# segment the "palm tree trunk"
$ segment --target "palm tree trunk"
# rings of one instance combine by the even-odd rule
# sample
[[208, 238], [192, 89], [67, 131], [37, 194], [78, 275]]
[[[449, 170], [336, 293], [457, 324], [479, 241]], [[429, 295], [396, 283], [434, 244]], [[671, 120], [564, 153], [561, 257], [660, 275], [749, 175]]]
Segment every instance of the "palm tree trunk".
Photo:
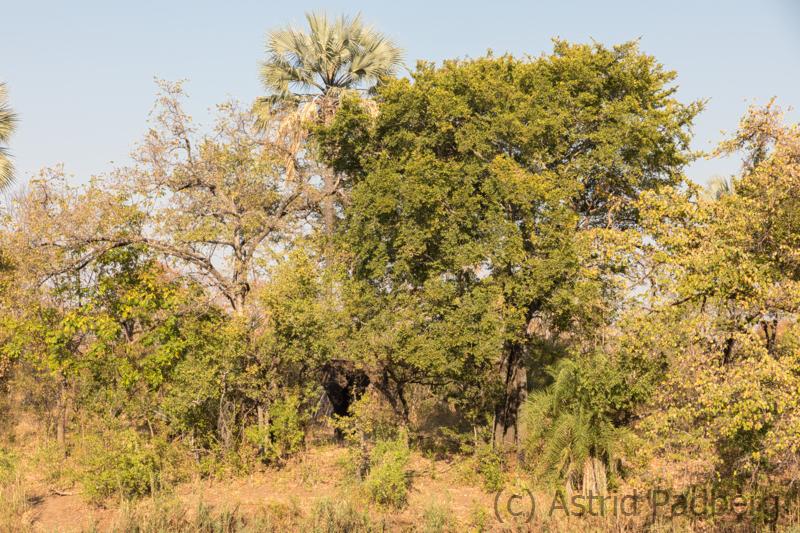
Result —
[[323, 172], [324, 187], [324, 191], [326, 195], [323, 202], [323, 220], [325, 235], [332, 235], [334, 227], [334, 194], [335, 176], [332, 168], [326, 167]]

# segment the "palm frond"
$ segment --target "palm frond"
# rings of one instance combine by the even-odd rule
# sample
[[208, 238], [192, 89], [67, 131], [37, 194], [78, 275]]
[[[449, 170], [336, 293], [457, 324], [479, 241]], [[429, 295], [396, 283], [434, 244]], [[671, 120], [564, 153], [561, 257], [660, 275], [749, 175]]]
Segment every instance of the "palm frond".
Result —
[[0, 81], [0, 190], [5, 189], [13, 183], [15, 177], [15, 173], [10, 153], [4, 145], [7, 145], [16, 132], [18, 125], [18, 115], [8, 104], [9, 91], [6, 83]]
[[266, 40], [267, 59], [259, 63], [258, 75], [264, 89], [274, 95], [311, 91], [315, 89], [327, 96], [339, 99], [346, 89], [367, 89], [385, 77], [393, 75], [402, 63], [404, 51], [394, 39], [363, 20], [360, 13], [353, 16], [342, 14], [331, 18], [324, 10], [305, 12], [308, 32], [295, 23], [268, 29]]
[[715, 174], [709, 179], [706, 191], [702, 192], [700, 198], [702, 200], [709, 203], [718, 201], [726, 196], [735, 195], [735, 184], [733, 176], [729, 179], [719, 174]]
[[588, 380], [607, 378], [609, 370], [602, 376], [587, 370], [595, 367], [593, 362], [584, 368], [586, 362], [566, 357], [547, 370], [554, 382], [546, 389], [530, 392], [522, 414], [522, 421], [526, 428], [526, 445], [530, 457], [536, 457], [540, 472], [564, 483], [568, 488], [575, 482], [581, 482], [584, 490], [600, 491], [605, 489], [608, 471], [615, 472], [619, 454], [628, 452], [628, 443], [633, 434], [628, 428], [615, 426], [607, 409], [602, 402], [598, 402], [584, 383]]
[[15, 176], [13, 164], [9, 153], [7, 149], [0, 147], [0, 191], [8, 187], [14, 182]]
[[573, 440], [574, 416], [566, 414], [557, 418], [547, 433], [547, 437], [545, 445], [542, 451], [542, 455], [544, 462], [542, 465], [544, 471], [558, 475], [563, 475], [566, 470], [574, 464], [573, 448], [572, 443]]
[[256, 98], [252, 110], [255, 120], [255, 129], [262, 132], [266, 130], [274, 117], [281, 112], [286, 112], [296, 110], [300, 103], [300, 99], [293, 94], [279, 94]]

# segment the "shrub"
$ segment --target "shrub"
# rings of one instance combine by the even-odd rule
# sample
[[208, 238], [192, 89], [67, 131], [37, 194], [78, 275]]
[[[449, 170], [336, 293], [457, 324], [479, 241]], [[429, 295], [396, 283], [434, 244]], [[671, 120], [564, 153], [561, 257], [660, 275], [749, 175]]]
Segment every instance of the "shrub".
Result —
[[291, 394], [288, 398], [275, 401], [270, 407], [269, 412], [270, 421], [269, 430], [264, 430], [256, 426], [247, 429], [246, 434], [249, 440], [255, 445], [262, 446], [265, 459], [269, 461], [277, 461], [284, 462], [292, 455], [300, 450], [305, 440], [305, 428], [307, 421], [307, 416], [301, 413], [299, 396]]
[[455, 531], [455, 527], [454, 518], [451, 506], [445, 502], [439, 502], [434, 500], [430, 502], [428, 506], [424, 509], [421, 533], [449, 533]]
[[19, 458], [17, 453], [0, 448], [0, 484], [14, 479], [16, 473], [18, 468]]
[[481, 505], [473, 500], [473, 507], [470, 513], [470, 519], [469, 523], [472, 528], [472, 533], [482, 533], [487, 530], [487, 526], [490, 521], [490, 514], [488, 510]]
[[44, 443], [35, 449], [32, 459], [33, 464], [36, 469], [43, 473], [43, 479], [50, 487], [62, 489], [72, 487], [80, 477], [79, 472], [75, 469], [75, 461], [70, 458], [71, 452], [70, 448], [59, 444], [51, 440]]
[[487, 444], [482, 444], [476, 450], [477, 467], [481, 475], [483, 488], [488, 492], [496, 492], [503, 488], [504, 480], [503, 466], [506, 460], [501, 453]]
[[352, 448], [348, 448], [343, 454], [336, 459], [336, 465], [341, 469], [342, 475], [342, 482], [347, 485], [352, 485], [360, 482], [358, 467], [359, 462], [361, 459], [361, 455], [359, 450]]
[[372, 452], [370, 465], [371, 469], [366, 482], [366, 489], [371, 498], [378, 504], [394, 506], [398, 508], [403, 506], [406, 502], [408, 490], [408, 477], [405, 468], [410, 460], [410, 452], [407, 441], [407, 434], [403, 431], [395, 440], [378, 442]]
[[109, 431], [88, 441], [85, 455], [82, 459], [84, 494], [89, 502], [97, 504], [110, 497], [116, 495], [125, 498], [133, 498], [150, 494], [163, 475], [164, 459], [168, 452], [166, 444], [162, 445], [144, 440], [133, 429], [117, 431]]
[[649, 382], [644, 376], [633, 383], [618, 367], [621, 363], [601, 354], [591, 358], [566, 358], [549, 368], [553, 383], [545, 389], [533, 392], [528, 396], [523, 415], [523, 422], [527, 428], [526, 456], [538, 475], [569, 487], [580, 486], [584, 492], [591, 490], [597, 493], [615, 485], [617, 466], [635, 441], [635, 434], [620, 421], [626, 418], [625, 414], [649, 395]]

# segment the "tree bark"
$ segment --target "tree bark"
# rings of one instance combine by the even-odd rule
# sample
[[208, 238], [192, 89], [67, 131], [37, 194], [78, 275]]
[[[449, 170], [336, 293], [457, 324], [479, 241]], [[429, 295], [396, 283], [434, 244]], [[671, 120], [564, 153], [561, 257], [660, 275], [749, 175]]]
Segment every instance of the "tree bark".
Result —
[[224, 372], [221, 378], [221, 392], [218, 409], [218, 414], [217, 427], [218, 433], [223, 449], [227, 451], [230, 447], [232, 439], [232, 422], [229, 411], [231, 402], [226, 400], [227, 386], [226, 380], [227, 376]]
[[257, 408], [259, 428], [263, 436], [263, 440], [259, 447], [260, 448], [259, 453], [263, 455], [269, 447], [270, 443], [269, 432], [269, 408], [263, 404], [259, 404]]
[[493, 431], [493, 442], [495, 446], [516, 446], [519, 452], [524, 439], [519, 422], [519, 412], [527, 397], [528, 392], [527, 381], [526, 348], [522, 341], [509, 342], [506, 345], [499, 369], [500, 376], [506, 386], [495, 410], [495, 419]]
[[66, 379], [63, 375], [59, 375], [58, 386], [59, 384], [59, 395], [57, 403], [57, 420], [56, 424], [57, 442], [62, 447], [65, 443], [65, 431], [66, 421], [67, 399], [67, 388]]
[[334, 221], [335, 217], [334, 208], [334, 197], [335, 175], [333, 169], [326, 166], [323, 172], [324, 187], [324, 191], [326, 195], [323, 201], [323, 217], [324, 231], [326, 235], [332, 235], [334, 228]]

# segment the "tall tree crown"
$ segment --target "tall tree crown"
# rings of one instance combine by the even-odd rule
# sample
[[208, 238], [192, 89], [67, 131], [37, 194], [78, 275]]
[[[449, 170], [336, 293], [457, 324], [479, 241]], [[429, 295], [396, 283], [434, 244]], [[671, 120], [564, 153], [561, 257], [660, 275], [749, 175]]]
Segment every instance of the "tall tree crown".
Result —
[[716, 174], [709, 179], [706, 191], [700, 194], [700, 199], [706, 202], [715, 202], [726, 196], [735, 194], [735, 180], [734, 176], [729, 179], [720, 174]]
[[258, 74], [264, 89], [270, 92], [269, 96], [259, 99], [259, 103], [270, 105], [287, 101], [298, 102], [321, 95], [337, 98], [366, 89], [380, 82], [381, 78], [393, 75], [401, 63], [404, 51], [393, 38], [363, 20], [360, 14], [353, 16], [342, 14], [330, 18], [325, 11], [313, 11], [305, 13], [309, 28], [308, 33], [296, 23], [272, 28], [267, 32], [266, 45], [267, 59], [259, 63]]

